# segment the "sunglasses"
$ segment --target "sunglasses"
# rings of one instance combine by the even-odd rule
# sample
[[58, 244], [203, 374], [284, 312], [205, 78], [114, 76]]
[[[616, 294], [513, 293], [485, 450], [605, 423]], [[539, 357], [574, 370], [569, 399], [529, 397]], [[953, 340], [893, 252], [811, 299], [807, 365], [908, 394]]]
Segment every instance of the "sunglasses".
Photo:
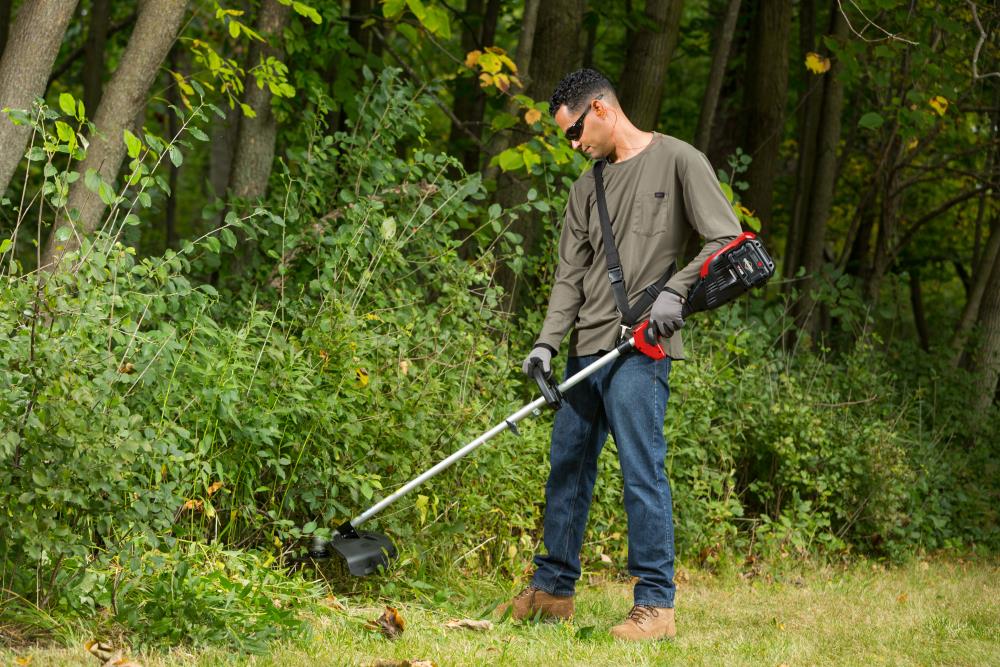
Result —
[[[571, 141], [576, 141], [580, 139], [583, 131], [585, 118], [593, 106], [589, 104], [585, 110], [572, 125], [567, 128], [564, 133], [566, 138]], [[603, 99], [603, 94], [596, 96], [595, 101]]]

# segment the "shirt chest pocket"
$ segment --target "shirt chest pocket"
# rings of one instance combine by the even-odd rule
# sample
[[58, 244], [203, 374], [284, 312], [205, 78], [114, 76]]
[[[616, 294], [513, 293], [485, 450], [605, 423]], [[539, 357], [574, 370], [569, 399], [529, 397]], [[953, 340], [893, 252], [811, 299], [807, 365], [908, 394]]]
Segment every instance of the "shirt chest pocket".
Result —
[[661, 191], [643, 191], [636, 194], [632, 209], [632, 215], [630, 228], [632, 232], [638, 235], [648, 237], [660, 235], [668, 231], [670, 199], [668, 193]]

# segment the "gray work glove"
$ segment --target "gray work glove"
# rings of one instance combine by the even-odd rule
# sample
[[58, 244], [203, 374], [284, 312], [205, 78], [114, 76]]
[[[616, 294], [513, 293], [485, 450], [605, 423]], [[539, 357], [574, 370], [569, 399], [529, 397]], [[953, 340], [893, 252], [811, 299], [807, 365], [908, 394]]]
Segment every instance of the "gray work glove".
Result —
[[668, 337], [685, 326], [682, 314], [685, 300], [675, 292], [664, 289], [657, 297], [653, 304], [650, 315], [650, 325], [660, 337]]
[[533, 360], [537, 359], [541, 363], [543, 372], [547, 376], [551, 374], [551, 365], [552, 353], [546, 346], [536, 345], [523, 363], [522, 370], [526, 376], [531, 377], [530, 370]]

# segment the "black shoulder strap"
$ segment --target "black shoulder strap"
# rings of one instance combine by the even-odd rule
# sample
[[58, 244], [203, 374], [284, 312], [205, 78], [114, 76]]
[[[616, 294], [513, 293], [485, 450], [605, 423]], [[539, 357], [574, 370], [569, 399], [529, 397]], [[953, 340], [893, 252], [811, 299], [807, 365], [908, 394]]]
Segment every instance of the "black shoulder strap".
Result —
[[635, 304], [629, 305], [620, 258], [614, 237], [607, 205], [603, 177], [603, 171], [607, 160], [599, 160], [593, 168], [596, 186], [596, 196], [598, 212], [601, 225], [608, 275], [616, 305], [622, 316], [622, 322], [627, 326], [634, 325], [663, 288], [676, 269], [676, 264], [672, 262], [664, 276], [656, 282], [646, 287]]

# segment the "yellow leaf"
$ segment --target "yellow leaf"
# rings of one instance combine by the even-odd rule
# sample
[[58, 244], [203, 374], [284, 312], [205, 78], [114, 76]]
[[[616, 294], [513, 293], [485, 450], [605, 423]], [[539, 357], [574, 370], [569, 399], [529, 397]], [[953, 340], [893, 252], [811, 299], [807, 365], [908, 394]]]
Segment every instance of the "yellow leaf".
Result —
[[930, 99], [929, 102], [930, 106], [937, 112], [939, 116], [943, 116], [947, 110], [950, 102], [944, 97], [939, 95]]
[[32, 656], [26, 656], [24, 657], [17, 657], [14, 661], [16, 665], [22, 666], [26, 666], [31, 664], [32, 660]]
[[361, 385], [362, 387], [366, 387], [369, 382], [369, 374], [366, 369], [360, 368], [356, 368], [356, 376], [357, 380]]
[[806, 56], [805, 65], [807, 69], [815, 74], [821, 74], [826, 72], [830, 69], [831, 65], [830, 59], [814, 52], [809, 52]]
[[913, 136], [907, 143], [907, 149], [912, 150], [916, 148], [919, 144], [919, 139]]
[[480, 74], [479, 78], [481, 82], [480, 85], [484, 88], [488, 87], [493, 84], [493, 77], [491, 74], [483, 72], [485, 73]]
[[510, 85], [510, 80], [508, 75], [501, 73], [499, 73], [494, 76], [494, 83], [499, 90], [505, 92], [509, 89]]
[[525, 122], [530, 125], [535, 123], [541, 120], [542, 116], [540, 111], [536, 109], [530, 109], [524, 113], [524, 118]]
[[467, 53], [465, 65], [470, 68], [474, 67], [477, 63], [479, 59], [482, 54], [482, 52], [478, 50], [474, 50]]
[[485, 48], [487, 52], [500, 56], [506, 55], [506, 51], [501, 47], [495, 46], [489, 46]]
[[207, 495], [210, 497], [215, 493], [224, 486], [222, 481], [215, 481], [207, 490]]
[[755, 214], [754, 213], [742, 205], [737, 205], [738, 208], [741, 214], [747, 217], [751, 217]]

